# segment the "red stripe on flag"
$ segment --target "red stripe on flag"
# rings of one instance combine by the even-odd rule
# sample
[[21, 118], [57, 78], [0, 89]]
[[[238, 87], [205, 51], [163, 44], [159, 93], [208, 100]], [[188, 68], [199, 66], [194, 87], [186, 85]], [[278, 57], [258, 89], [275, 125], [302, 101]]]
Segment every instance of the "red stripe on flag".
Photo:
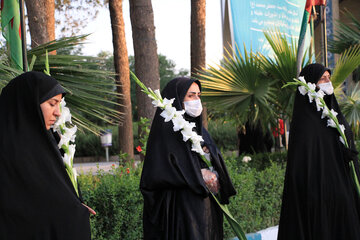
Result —
[[311, 14], [311, 9], [314, 3], [314, 0], [308, 0], [306, 1], [305, 10]]
[[314, 0], [314, 4], [315, 6], [318, 5], [326, 5], [326, 0]]
[[21, 25], [19, 25], [19, 34], [21, 40]]
[[11, 29], [13, 29], [14, 17], [10, 20], [11, 25]]
[[306, 1], [305, 10], [310, 14], [308, 22], [310, 21], [310, 17], [312, 12], [312, 7], [315, 6], [322, 5], [326, 5], [326, 0], [308, 0]]
[[4, 0], [1, 0], [1, 9], [0, 9], [2, 12], [4, 5]]

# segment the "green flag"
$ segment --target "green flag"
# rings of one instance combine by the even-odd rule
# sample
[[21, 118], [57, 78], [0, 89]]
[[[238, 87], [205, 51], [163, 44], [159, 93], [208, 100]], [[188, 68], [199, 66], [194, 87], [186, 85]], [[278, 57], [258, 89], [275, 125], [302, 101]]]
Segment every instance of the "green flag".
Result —
[[8, 48], [10, 51], [10, 56], [12, 65], [16, 68], [21, 69], [23, 68], [22, 49], [21, 38], [20, 19], [19, 0], [1, 0], [1, 25], [3, 32], [3, 37], [7, 40]]

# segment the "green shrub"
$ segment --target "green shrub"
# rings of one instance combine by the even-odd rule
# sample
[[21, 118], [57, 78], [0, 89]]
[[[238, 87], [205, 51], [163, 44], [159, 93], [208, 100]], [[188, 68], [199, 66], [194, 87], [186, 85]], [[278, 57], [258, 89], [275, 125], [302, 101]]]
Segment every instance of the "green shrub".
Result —
[[86, 175], [80, 175], [79, 180], [84, 201], [98, 213], [90, 219], [91, 224], [92, 238], [97, 240], [140, 239], [142, 238], [142, 212], [143, 200], [139, 188], [140, 175], [139, 170], [134, 171], [133, 169], [124, 167], [113, 168], [110, 173], [105, 173], [100, 169], [94, 177], [90, 174]]
[[[279, 163], [285, 161], [284, 159], [280, 160], [277, 160], [279, 156], [285, 156], [287, 155], [273, 154], [267, 154], [269, 159], [269, 165], [261, 170], [254, 167], [260, 165], [252, 163], [264, 158], [261, 153], [260, 156], [254, 155], [252, 157], [252, 161], [245, 163], [241, 162], [242, 157], [237, 157], [233, 156], [225, 159], [230, 176], [237, 191], [237, 195], [231, 198], [229, 208], [234, 217], [239, 221], [244, 231], [248, 233], [257, 231], [272, 226], [277, 225], [280, 217], [281, 201], [285, 170], [285, 164]], [[226, 238], [233, 237], [234, 235], [228, 223], [225, 220], [224, 233]]]
[[[129, 168], [130, 173], [127, 173], [127, 168], [123, 167], [113, 168], [110, 173], [105, 173], [100, 169], [95, 176], [90, 174], [84, 175], [80, 175], [79, 180], [84, 201], [97, 212], [97, 215], [91, 217], [91, 226], [93, 239], [100, 240], [105, 240], [125, 239], [129, 240], [142, 238], [142, 217], [143, 199], [139, 189], [141, 166], [134, 170]], [[280, 158], [287, 155], [275, 153], [267, 156], [259, 155], [253, 155], [252, 160], [248, 163], [243, 163], [240, 157], [233, 155], [225, 158], [228, 170], [238, 194], [230, 199], [229, 209], [235, 218], [238, 219], [244, 231], [250, 233], [278, 224], [280, 213], [281, 199], [284, 177], [285, 160]], [[235, 236], [225, 219], [224, 222], [224, 232], [226, 238]], [[267, 164], [256, 163], [264, 160], [268, 160]]]
[[208, 130], [211, 136], [219, 149], [222, 149], [226, 151], [231, 150], [236, 150], [238, 145], [237, 132], [236, 128], [233, 124], [229, 122], [209, 121], [208, 124]]
[[259, 153], [251, 155], [249, 154], [243, 154], [237, 158], [236, 157], [237, 164], [242, 164], [242, 160], [244, 156], [249, 156], [251, 157], [251, 161], [247, 164], [248, 167], [257, 169], [258, 170], [263, 170], [269, 167], [270, 167], [272, 162], [275, 162], [282, 166], [285, 166], [286, 164], [287, 151], [283, 151], [285, 152], [264, 153]]

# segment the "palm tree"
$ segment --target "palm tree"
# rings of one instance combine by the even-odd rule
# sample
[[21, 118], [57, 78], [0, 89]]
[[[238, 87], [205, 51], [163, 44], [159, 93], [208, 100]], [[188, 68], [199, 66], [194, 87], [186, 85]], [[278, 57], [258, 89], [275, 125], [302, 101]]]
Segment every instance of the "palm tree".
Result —
[[267, 123], [273, 123], [277, 117], [274, 108], [276, 103], [275, 98], [275, 88], [272, 86], [274, 82], [266, 76], [265, 72], [261, 70], [261, 60], [251, 50], [249, 53], [244, 45], [244, 54], [237, 47], [235, 54], [228, 53], [221, 63], [221, 66], [209, 66], [209, 68], [199, 73], [198, 76], [205, 90], [203, 92], [204, 100], [207, 102], [210, 109], [223, 113], [228, 118], [234, 119], [238, 126], [239, 148], [239, 154], [246, 152], [250, 153], [262, 151], [269, 151], [269, 146], [265, 143], [269, 142], [268, 126]]
[[46, 43], [55, 39], [55, 0], [25, 0], [28, 17], [29, 28], [31, 37], [31, 47], [33, 48], [41, 44]]
[[[135, 63], [135, 74], [144, 84], [154, 90], [160, 88], [159, 65], [157, 50], [157, 45], [155, 35], [155, 31], [153, 10], [151, 0], [130, 0], [130, 15], [132, 28]], [[149, 119], [153, 118], [156, 109], [151, 105], [151, 99], [146, 96], [137, 85], [136, 90], [136, 94], [138, 115], [139, 119], [144, 116]]]
[[114, 55], [114, 63], [116, 74], [116, 80], [118, 84], [117, 91], [120, 95], [121, 93], [123, 97], [118, 99], [120, 105], [119, 110], [124, 113], [124, 119], [123, 124], [120, 124], [118, 129], [119, 135], [119, 143], [121, 152], [127, 153], [130, 159], [134, 158], [133, 143], [133, 135], [132, 112], [132, 107], [130, 89], [130, 79], [129, 62], [126, 43], [125, 32], [125, 28], [123, 16], [122, 0], [119, 1], [115, 0], [109, 0], [109, 6], [112, 30], [113, 37]]
[[[206, 18], [206, 0], [191, 0], [191, 75], [194, 76], [201, 69], [205, 68], [206, 62], [205, 39], [206, 26], [205, 22]], [[207, 120], [207, 111], [205, 105], [202, 113], [203, 119], [203, 125], [206, 129], [208, 125]]]
[[[58, 80], [68, 93], [66, 97], [66, 101], [72, 112], [73, 118], [73, 122], [81, 129], [86, 129], [98, 135], [100, 130], [104, 128], [103, 124], [118, 124], [123, 118], [123, 114], [115, 109], [119, 105], [115, 100], [121, 95], [115, 92], [116, 86], [114, 79], [114, 73], [107, 71], [99, 70], [103, 63], [101, 58], [83, 56], [65, 55], [48, 55], [50, 65], [49, 67], [51, 76]], [[44, 71], [47, 61], [46, 53], [59, 49], [71, 47], [80, 44], [85, 39], [86, 35], [76, 37], [66, 38], [59, 40], [55, 40], [32, 49], [28, 51], [28, 58], [32, 59], [29, 68], [30, 70], [39, 71]], [[0, 90], [13, 78], [23, 72], [10, 68], [5, 59], [0, 64]]]
[[221, 65], [211, 66], [207, 69], [200, 72], [197, 76], [201, 81], [204, 90], [203, 92], [204, 100], [209, 103], [209, 107], [218, 111], [223, 110], [229, 115], [236, 118], [237, 122], [243, 125], [247, 122], [255, 124], [260, 118], [264, 123], [275, 117], [275, 113], [272, 108], [275, 103], [275, 88], [272, 87], [273, 83], [266, 75], [261, 69], [261, 63], [259, 59], [251, 50], [249, 53], [244, 45], [244, 55], [238, 48], [235, 55], [228, 53], [230, 57], [226, 57], [222, 60]]
[[[295, 95], [295, 88], [288, 88], [282, 89], [282, 86], [290, 81], [297, 76], [297, 46], [296, 42], [292, 39], [289, 41], [286, 36], [279, 31], [270, 32], [269, 30], [264, 32], [265, 37], [270, 45], [273, 52], [273, 57], [267, 57], [260, 53], [257, 55], [259, 56], [263, 71], [267, 74], [269, 78], [273, 79], [275, 81], [274, 86], [276, 89], [276, 100], [277, 104], [275, 106], [279, 108], [276, 111], [280, 117], [287, 119], [290, 119], [291, 117], [293, 107], [293, 103]], [[304, 66], [305, 56], [302, 60], [301, 66]]]

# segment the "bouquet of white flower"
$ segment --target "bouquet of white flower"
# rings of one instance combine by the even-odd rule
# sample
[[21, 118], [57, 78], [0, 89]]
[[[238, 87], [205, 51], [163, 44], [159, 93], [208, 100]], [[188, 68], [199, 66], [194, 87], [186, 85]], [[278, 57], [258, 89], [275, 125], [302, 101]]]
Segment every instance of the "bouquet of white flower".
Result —
[[68, 127], [71, 123], [71, 114], [69, 108], [67, 108], [64, 98], [63, 98], [60, 105], [61, 116], [57, 120], [53, 126], [53, 131], [58, 133], [61, 139], [58, 144], [59, 149], [63, 149], [64, 151], [63, 161], [67, 172], [77, 194], [79, 195], [78, 191], [77, 178], [77, 173], [75, 168], [73, 168], [73, 161], [75, 150], [76, 145], [74, 144], [76, 135], [77, 128], [76, 126]]
[[[172, 105], [174, 99], [163, 99], [161, 95], [159, 89], [154, 91], [147, 87], [138, 79], [134, 73], [130, 72], [132, 77], [135, 81], [142, 89], [143, 92], [149, 96], [152, 100], [153, 105], [162, 109], [163, 111], [160, 115], [163, 117], [165, 122], [172, 121], [173, 125], [174, 132], [181, 131], [184, 142], [191, 141], [192, 145], [192, 151], [199, 153], [202, 160], [207, 164], [210, 169], [213, 169], [210, 161], [206, 159], [205, 154], [200, 143], [204, 141], [202, 137], [196, 133], [193, 129], [196, 125], [193, 123], [185, 120], [183, 116], [185, 112], [184, 110], [178, 111]], [[240, 240], [245, 240], [247, 239], [245, 235], [238, 222], [234, 218], [229, 211], [227, 205], [221, 204], [215, 195], [209, 190], [210, 193], [224, 213], [226, 218], [231, 226], [234, 232]]]

